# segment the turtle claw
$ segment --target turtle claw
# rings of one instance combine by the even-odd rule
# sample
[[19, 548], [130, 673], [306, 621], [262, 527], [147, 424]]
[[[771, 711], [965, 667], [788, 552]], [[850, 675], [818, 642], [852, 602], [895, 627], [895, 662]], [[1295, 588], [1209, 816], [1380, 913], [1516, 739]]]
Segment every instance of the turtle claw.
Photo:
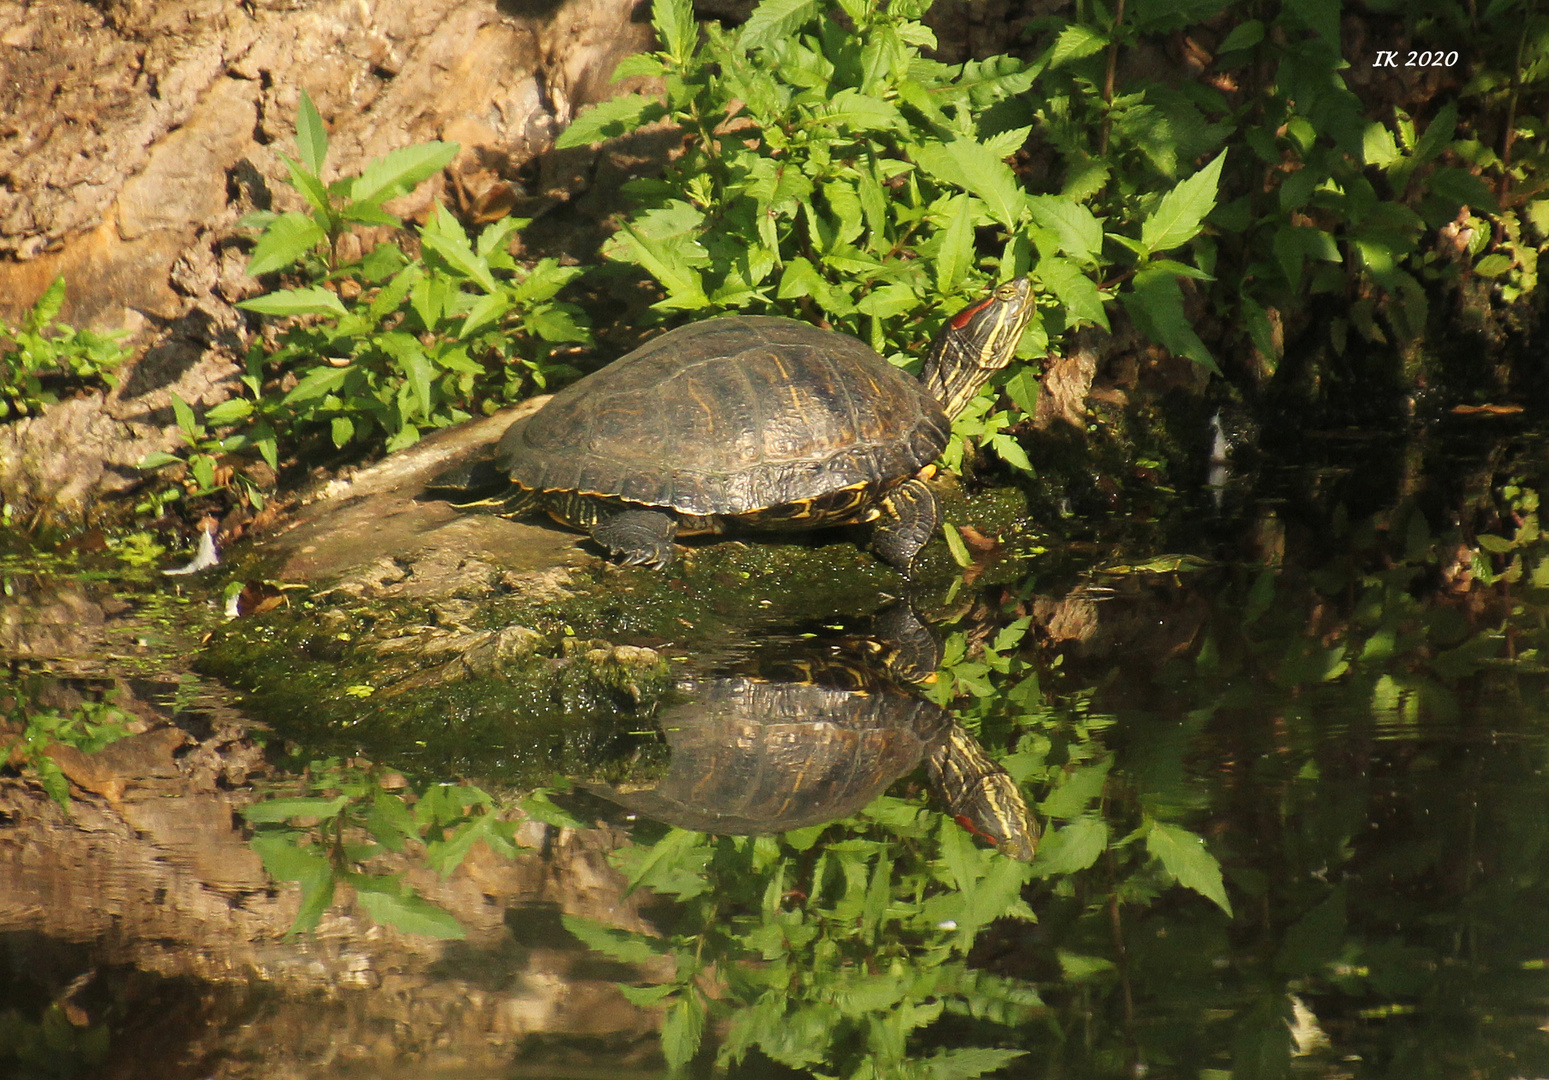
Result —
[[625, 566], [645, 565], [659, 570], [672, 562], [675, 556], [673, 546], [677, 525], [673, 517], [664, 511], [645, 509], [623, 511], [597, 523], [591, 530], [592, 538], [603, 546]]

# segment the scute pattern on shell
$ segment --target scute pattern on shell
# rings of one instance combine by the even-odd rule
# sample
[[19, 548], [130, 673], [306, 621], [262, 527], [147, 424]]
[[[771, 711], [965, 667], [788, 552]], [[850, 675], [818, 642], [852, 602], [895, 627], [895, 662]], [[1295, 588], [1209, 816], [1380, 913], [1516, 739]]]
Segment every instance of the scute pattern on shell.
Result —
[[670, 772], [653, 791], [606, 794], [630, 808], [684, 828], [729, 834], [765, 834], [822, 823], [858, 812], [899, 776], [917, 765], [928, 746], [942, 737], [952, 720], [939, 706], [899, 689], [879, 684], [863, 694], [855, 689], [732, 676], [684, 680], [679, 686], [693, 701], [665, 708], [659, 720], [672, 749]]
[[505, 434], [495, 460], [520, 486], [537, 491], [571, 491], [607, 496], [695, 515], [738, 515], [812, 499], [841, 488], [865, 484], [886, 485], [912, 475], [939, 455], [950, 435], [950, 421], [918, 382], [853, 338], [788, 319], [749, 316], [706, 320], [668, 332], [560, 393], [543, 410]]

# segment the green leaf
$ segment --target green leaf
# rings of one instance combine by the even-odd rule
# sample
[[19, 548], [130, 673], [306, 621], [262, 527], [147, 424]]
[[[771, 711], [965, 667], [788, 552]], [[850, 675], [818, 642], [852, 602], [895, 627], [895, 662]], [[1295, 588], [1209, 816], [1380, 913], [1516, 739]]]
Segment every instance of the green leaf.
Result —
[[1066, 308], [1067, 321], [1089, 322], [1107, 330], [1109, 326], [1102, 295], [1097, 285], [1070, 260], [1058, 257], [1040, 259], [1035, 270], [1038, 280], [1048, 287]]
[[488, 293], [499, 292], [499, 286], [485, 260], [476, 255], [471, 243], [459, 222], [444, 206], [438, 204], [435, 213], [426, 224], [421, 234], [423, 245], [444, 260], [451, 269], [461, 276], [476, 282]]
[[430, 141], [400, 148], [370, 162], [349, 187], [350, 198], [357, 203], [380, 203], [406, 193], [450, 163], [460, 149], [459, 144], [437, 141]]
[[1214, 207], [1219, 186], [1219, 179], [1225, 156], [1223, 150], [1206, 166], [1165, 194], [1142, 226], [1141, 244], [1148, 253], [1157, 253], [1178, 247], [1196, 235], [1204, 219]]
[[1083, 765], [1071, 772], [1063, 774], [1062, 783], [1039, 805], [1043, 815], [1055, 818], [1074, 818], [1084, 812], [1092, 801], [1100, 796], [1104, 788], [1107, 774], [1112, 764], [1112, 757], [1104, 757], [1093, 763]]
[[158, 468], [171, 464], [179, 464], [184, 460], [170, 453], [160, 452], [153, 452], [144, 456], [137, 465], [137, 469], [146, 470]]
[[1035, 415], [1040, 386], [1037, 378], [1030, 366], [1020, 366], [1005, 383], [1005, 390], [1010, 399], [1025, 416]]
[[174, 392], [170, 395], [176, 422], [181, 431], [190, 436], [197, 436], [199, 427], [194, 413], [190, 405]]
[[281, 290], [239, 302], [236, 306], [243, 309], [274, 316], [290, 316], [312, 314], [346, 315], [347, 311], [335, 293], [320, 285], [294, 289]]
[[1000, 458], [1020, 471], [1031, 474], [1035, 473], [1033, 466], [1024, 449], [1015, 437], [1004, 431], [992, 434], [988, 443]]
[[992, 217], [1008, 229], [1014, 229], [1022, 217], [1026, 204], [1025, 193], [1012, 171], [995, 153], [970, 137], [961, 136], [949, 143], [928, 142], [915, 147], [912, 155], [919, 166], [936, 179], [970, 192], [984, 203]]
[[661, 939], [613, 927], [591, 919], [566, 914], [561, 917], [565, 929], [587, 946], [618, 961], [637, 964], [653, 960], [667, 951], [667, 943]]
[[696, 987], [690, 985], [683, 988], [682, 995], [669, 1006], [661, 1030], [661, 1039], [664, 1055], [670, 1068], [676, 1071], [684, 1068], [693, 1059], [699, 1048], [702, 1038], [704, 1022], [704, 1007]]
[[281, 823], [296, 817], [326, 819], [334, 818], [350, 800], [345, 794], [331, 798], [317, 797], [301, 797], [273, 799], [254, 803], [238, 811], [249, 823]]
[[288, 212], [274, 219], [258, 239], [246, 268], [248, 274], [255, 277], [282, 269], [289, 266], [326, 241], [327, 236], [310, 215], [298, 212]]
[[1366, 164], [1376, 166], [1384, 169], [1402, 160], [1403, 156], [1391, 131], [1381, 121], [1373, 121], [1367, 125], [1362, 138], [1363, 159]]
[[866, 95], [852, 88], [847, 88], [835, 94], [821, 111], [812, 117], [811, 123], [849, 128], [856, 132], [902, 130], [906, 127], [905, 121], [895, 106], [884, 100]]
[[357, 885], [357, 900], [375, 922], [391, 926], [403, 932], [440, 940], [456, 940], [466, 937], [465, 928], [449, 913], [417, 895], [398, 895], [393, 892], [365, 889]]
[[1219, 906], [1229, 917], [1233, 912], [1225, 893], [1219, 861], [1207, 850], [1201, 837], [1181, 827], [1154, 822], [1146, 836], [1147, 850], [1160, 861], [1164, 869], [1180, 884], [1199, 893]]
[[1255, 18], [1234, 26], [1218, 47], [1217, 53], [1225, 53], [1252, 48], [1265, 38], [1265, 30], [1263, 23]]
[[1039, 195], [1028, 198], [1027, 202], [1033, 218], [1039, 225], [1057, 234], [1060, 251], [1085, 264], [1091, 265], [1097, 261], [1103, 241], [1102, 224], [1088, 208], [1073, 199], [1063, 196]]
[[354, 424], [351, 418], [344, 416], [337, 416], [332, 419], [330, 429], [331, 439], [336, 448], [343, 448], [354, 436]]
[[1041, 841], [1032, 865], [1033, 873], [1038, 876], [1064, 875], [1074, 873], [1093, 865], [1107, 848], [1109, 839], [1107, 822], [1095, 814], [1087, 814], [1076, 818], [1064, 827], [1046, 834]]
[[1164, 269], [1151, 268], [1136, 274], [1131, 290], [1121, 296], [1126, 309], [1144, 334], [1176, 354], [1185, 356], [1218, 375], [1219, 368], [1188, 320], [1176, 277]]
[[328, 136], [319, 113], [307, 92], [301, 89], [297, 115], [295, 136], [297, 148], [301, 161], [314, 177], [321, 177], [328, 148]]
[[1087, 26], [1073, 23], [1062, 30], [1049, 54], [1048, 62], [1051, 69], [1092, 55], [1101, 50], [1109, 44], [1108, 38]]
[[942, 533], [954, 562], [961, 567], [969, 567], [972, 563], [972, 559], [957, 527], [949, 522], [942, 522]]
[[287, 405], [300, 403], [320, 398], [338, 389], [350, 375], [350, 368], [325, 366], [315, 368], [302, 378], [298, 384], [284, 397], [283, 403]]
[[652, 23], [668, 54], [680, 67], [688, 65], [698, 41], [698, 29], [691, 0], [653, 0], [652, 11]]
[[754, 9], [737, 36], [736, 45], [742, 52], [749, 53], [792, 36], [799, 28], [814, 17], [819, 7], [818, 0], [763, 0]]
[[620, 137], [668, 114], [654, 97], [636, 93], [616, 96], [594, 105], [579, 114], [553, 144], [556, 150], [587, 146], [607, 140]]
[[620, 223], [620, 234], [627, 239], [626, 248], [632, 260], [640, 264], [666, 288], [669, 297], [657, 305], [665, 309], [699, 310], [710, 305], [699, 272], [683, 258], [681, 249], [676, 245], [651, 243], [629, 221]]
[[1473, 268], [1475, 273], [1482, 277], [1493, 278], [1505, 273], [1515, 265], [1515, 261], [1509, 256], [1499, 253], [1495, 253], [1483, 257]]
[[970, 209], [971, 199], [965, 195], [958, 195], [951, 200], [952, 211], [948, 226], [942, 235], [941, 248], [936, 263], [937, 290], [943, 295], [951, 295], [956, 289], [966, 270], [973, 262], [973, 233]]
[[297, 881], [320, 875], [327, 877], [331, 875], [331, 865], [326, 857], [314, 849], [301, 847], [294, 835], [284, 831], [258, 832], [248, 843], [259, 856], [268, 875], [276, 881]]
[[63, 274], [56, 276], [48, 287], [28, 312], [27, 323], [32, 332], [40, 332], [53, 323], [62, 309], [66, 296], [66, 283]]
[[253, 402], [246, 398], [231, 398], [208, 409], [205, 414], [205, 423], [213, 425], [231, 425], [247, 418], [253, 412]]
[[974, 1047], [942, 1050], [923, 1060], [925, 1075], [932, 1080], [970, 1080], [998, 1070], [1026, 1055], [1029, 1051]]

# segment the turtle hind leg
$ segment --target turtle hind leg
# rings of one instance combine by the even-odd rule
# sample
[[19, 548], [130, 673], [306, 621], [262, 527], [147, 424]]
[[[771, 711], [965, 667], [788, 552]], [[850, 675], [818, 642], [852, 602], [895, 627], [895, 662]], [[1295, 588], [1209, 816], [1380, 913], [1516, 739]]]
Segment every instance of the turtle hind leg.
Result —
[[592, 538], [607, 549], [625, 565], [647, 565], [659, 569], [671, 563], [675, 557], [673, 542], [677, 532], [677, 523], [671, 514], [658, 510], [632, 508], [598, 520], [590, 529]]
[[889, 490], [880, 501], [881, 516], [872, 528], [871, 547], [882, 559], [911, 577], [916, 555], [934, 534], [941, 521], [940, 511], [935, 497], [928, 484], [919, 477], [912, 477]]

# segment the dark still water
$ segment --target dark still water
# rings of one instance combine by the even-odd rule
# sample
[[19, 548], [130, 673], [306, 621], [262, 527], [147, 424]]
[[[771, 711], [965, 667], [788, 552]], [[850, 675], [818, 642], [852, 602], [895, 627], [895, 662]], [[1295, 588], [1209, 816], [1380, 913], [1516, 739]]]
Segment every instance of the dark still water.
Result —
[[1005, 534], [900, 603], [881, 595], [900, 583], [835, 544], [785, 550], [805, 585], [720, 544], [682, 570], [595, 574], [592, 600], [656, 588], [668, 599], [571, 604], [552, 617], [483, 617], [477, 600], [429, 613], [360, 607], [307, 590], [227, 622], [223, 582], [178, 590], [122, 560], [6, 556], [0, 725], [10, 752], [0, 779], [0, 1077], [820, 1077], [1539, 1078], [1549, 1076], [1549, 708], [1549, 546], [1538, 525], [1544, 443], [1484, 417], [1422, 443], [1307, 436], [1298, 467], [1239, 475], [1151, 522], [1096, 520], [1058, 541]]

